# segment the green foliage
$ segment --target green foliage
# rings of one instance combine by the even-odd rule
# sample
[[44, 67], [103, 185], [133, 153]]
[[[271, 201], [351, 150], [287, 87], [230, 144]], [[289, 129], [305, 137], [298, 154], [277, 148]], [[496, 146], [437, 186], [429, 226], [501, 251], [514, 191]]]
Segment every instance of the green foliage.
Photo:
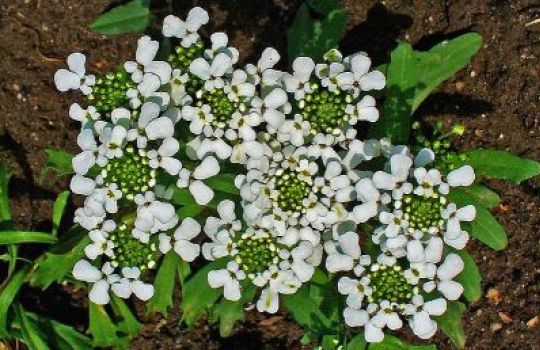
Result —
[[92, 303], [89, 303], [89, 331], [92, 336], [92, 343], [94, 347], [107, 347], [112, 346], [119, 349], [127, 349], [129, 345], [129, 340], [126, 336], [120, 329], [118, 325], [115, 324], [108, 314], [103, 306]]
[[159, 312], [166, 317], [169, 307], [173, 304], [172, 298], [175, 284], [177, 280], [176, 276], [178, 272], [180, 260], [179, 256], [172, 250], [166, 254], [161, 263], [154, 283], [155, 289], [154, 294], [147, 304], [147, 313]]
[[507, 246], [508, 240], [507, 235], [504, 229], [493, 216], [487, 208], [497, 204], [500, 199], [495, 193], [482, 186], [473, 186], [469, 189], [453, 188], [449, 195], [449, 199], [459, 206], [463, 206], [471, 204], [475, 206], [477, 212], [475, 220], [470, 223], [470, 230], [471, 235], [491, 248], [495, 250], [502, 250]]
[[53, 216], [52, 221], [53, 223], [52, 234], [56, 236], [59, 227], [65, 210], [66, 205], [70, 195], [70, 191], [66, 190], [59, 194], [53, 206]]
[[478, 176], [496, 179], [510, 180], [519, 185], [523, 181], [536, 176], [540, 174], [540, 163], [535, 161], [519, 157], [508, 152], [495, 150], [479, 149], [464, 153], [466, 159], [460, 162], [472, 166]]
[[30, 266], [25, 264], [25, 267], [20, 269], [12, 275], [10, 279], [4, 283], [0, 292], [0, 338], [10, 338], [9, 327], [9, 322], [8, 318], [9, 314], [9, 310], [13, 303], [20, 289], [25, 282], [28, 274], [30, 271]]
[[[347, 17], [347, 13], [341, 6], [337, 0], [311, 0], [301, 5], [297, 12], [293, 22], [287, 33], [288, 47], [288, 56], [291, 63], [296, 58], [302, 56], [310, 57], [317, 61], [322, 61], [323, 55], [332, 48], [337, 48], [339, 41], [344, 33]], [[324, 19], [316, 19], [322, 15]]]
[[236, 176], [235, 174], [220, 174], [215, 176], [204, 181], [209, 187], [215, 190], [234, 195], [239, 195], [239, 190], [235, 187], [234, 180]]
[[227, 337], [231, 334], [236, 322], [243, 321], [245, 318], [244, 305], [247, 303], [252, 301], [257, 290], [250, 280], [245, 280], [242, 284], [242, 296], [240, 300], [235, 302], [227, 300], [223, 298], [220, 302], [213, 307], [211, 313], [211, 319], [213, 323], [219, 321], [219, 329], [221, 337]]
[[399, 339], [388, 334], [385, 334], [384, 341], [377, 343], [373, 343], [368, 346], [368, 350], [437, 350], [436, 345], [412, 345], [405, 342]]
[[139, 333], [140, 329], [142, 325], [136, 318], [124, 300], [120, 298], [115, 295], [113, 295], [111, 299], [111, 305], [115, 315], [115, 320], [119, 330], [123, 333], [127, 334], [130, 339], [135, 338]]
[[353, 337], [347, 344], [345, 348], [345, 350], [363, 350], [367, 348], [367, 343], [365, 340], [364, 335], [365, 334], [361, 333]]
[[5, 166], [0, 164], [0, 221], [7, 221], [11, 220], [11, 215], [8, 198], [8, 186], [11, 175]]
[[121, 34], [133, 32], [138, 32], [144, 30], [149, 25], [151, 16], [149, 8], [150, 2], [149, 0], [132, 0], [126, 4], [118, 6], [103, 14], [94, 22], [92, 23], [90, 27], [93, 31], [104, 34]]
[[84, 249], [91, 241], [87, 234], [87, 232], [79, 227], [75, 227], [63, 235], [58, 243], [54, 245], [37, 260], [37, 266], [30, 279], [31, 284], [40, 287], [44, 289], [49, 287], [54, 282], [60, 283], [71, 270], [77, 261], [81, 259], [84, 255]]
[[430, 93], [434, 90], [444, 81], [451, 77], [470, 62], [471, 58], [477, 53], [481, 46], [482, 41], [481, 36], [475, 33], [468, 33], [454, 39], [440, 43], [426, 52], [415, 51], [409, 43], [400, 43], [392, 53], [387, 73], [387, 86], [383, 114], [379, 120], [370, 130], [369, 137], [390, 137], [394, 144], [407, 144], [409, 140], [411, 127], [411, 116]]
[[298, 323], [309, 330], [320, 335], [339, 334], [340, 327], [336, 319], [331, 319], [320, 309], [319, 304], [310, 296], [309, 283], [303, 285], [297, 292], [291, 295], [283, 295], [282, 300], [283, 306], [288, 310], [295, 320]]
[[44, 168], [40, 176], [39, 182], [42, 182], [50, 170], [54, 170], [59, 176], [64, 176], [69, 175], [74, 173], [72, 166], [72, 162], [73, 156], [71, 153], [65, 151], [52, 149], [46, 149], [45, 151], [48, 157]]
[[51, 349], [47, 344], [45, 337], [41, 333], [38, 324], [30, 319], [20, 304], [16, 304], [14, 308], [15, 312], [15, 319], [16, 319], [21, 331], [23, 340], [30, 349], [38, 349], [40, 350]]
[[461, 257], [464, 262], [464, 270], [456, 277], [456, 281], [460, 283], [464, 288], [464, 295], [467, 300], [471, 302], [477, 301], [481, 298], [482, 294], [482, 286], [481, 288], [482, 277], [478, 268], [473, 258], [467, 251], [463, 250], [455, 251], [456, 255], [457, 254]]
[[207, 279], [208, 271], [225, 268], [228, 260], [222, 259], [216, 261], [211, 262], [202, 268], [184, 283], [183, 288], [183, 295], [181, 307], [183, 313], [182, 320], [190, 327], [202, 317], [212, 305], [214, 305], [222, 295], [222, 289], [214, 289], [209, 286]]
[[13, 244], [27, 243], [31, 243], [52, 244], [56, 242], [56, 238], [50, 233], [41, 232], [25, 231], [21, 231], [5, 230], [0, 232], [0, 245]]
[[439, 327], [442, 331], [452, 342], [457, 348], [461, 349], [465, 347], [466, 338], [462, 323], [462, 317], [466, 309], [465, 305], [460, 302], [455, 301], [450, 303], [449, 301], [447, 311], [442, 316], [434, 317], [433, 318], [437, 323]]

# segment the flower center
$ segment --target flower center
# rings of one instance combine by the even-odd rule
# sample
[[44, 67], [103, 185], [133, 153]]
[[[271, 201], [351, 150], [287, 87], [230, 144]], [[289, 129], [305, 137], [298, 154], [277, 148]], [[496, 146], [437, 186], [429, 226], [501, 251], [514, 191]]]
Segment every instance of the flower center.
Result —
[[279, 254], [278, 247], [270, 235], [269, 233], [261, 235], [252, 235], [244, 234], [236, 243], [236, 247], [238, 252], [235, 257], [235, 261], [248, 276], [248, 277], [253, 278], [255, 274], [264, 272], [271, 266], [279, 262]]
[[346, 107], [351, 97], [338, 89], [332, 92], [325, 89], [320, 89], [317, 84], [312, 84], [313, 91], [305, 96], [303, 100], [299, 101], [298, 106], [303, 117], [303, 119], [309, 122], [311, 126], [312, 133], [322, 132], [327, 133], [332, 133], [348, 122], [350, 117], [346, 112]]
[[128, 89], [135, 87], [135, 85], [128, 74], [123, 67], [115, 72], [111, 72], [102, 77], [98, 78], [95, 85], [92, 88], [92, 94], [87, 98], [91, 101], [95, 101], [93, 103], [96, 109], [101, 113], [107, 113], [118, 107], [124, 107], [128, 105], [129, 101], [128, 97], [125, 95]]
[[114, 244], [113, 251], [114, 255], [111, 263], [113, 267], [137, 267], [142, 271], [156, 267], [156, 262], [160, 254], [157, 248], [156, 242], [151, 239], [149, 243], [144, 243], [133, 237], [132, 232], [133, 226], [122, 223], [117, 229], [110, 234], [109, 238]]
[[240, 101], [236, 102], [230, 100], [225, 92], [221, 89], [214, 89], [216, 90], [202, 92], [199, 102], [200, 105], [206, 104], [210, 106], [213, 117], [211, 124], [216, 127], [223, 129], [227, 127], [235, 111], [245, 110], [245, 106], [243, 102]]
[[170, 54], [168, 58], [168, 61], [171, 65], [173, 69], [179, 68], [184, 71], [188, 70], [191, 63], [197, 58], [203, 56], [204, 50], [204, 46], [203, 42], [199, 40], [194, 44], [188, 48], [186, 48], [180, 45], [174, 48], [174, 53]]
[[370, 280], [370, 286], [372, 289], [372, 294], [368, 297], [370, 302], [380, 303], [380, 302], [385, 300], [393, 303], [402, 304], [407, 302], [414, 296], [414, 286], [408, 283], [400, 266], [389, 267], [384, 265], [375, 265], [368, 273], [367, 275]]
[[309, 183], [299, 178], [296, 172], [286, 171], [279, 175], [275, 175], [275, 183], [278, 194], [274, 202], [274, 206], [278, 206], [283, 210], [289, 212], [301, 212], [305, 207], [303, 202], [309, 195], [312, 192], [313, 188]]
[[132, 200], [136, 194], [141, 194], [147, 191], [155, 185], [156, 171], [149, 166], [146, 154], [142, 150], [136, 151], [133, 147], [129, 146], [125, 149], [124, 155], [120, 158], [111, 159], [102, 170], [102, 175], [107, 186], [113, 183], [117, 184], [118, 188], [127, 199]]
[[442, 219], [441, 214], [447, 201], [445, 196], [435, 193], [430, 196], [408, 195], [403, 196], [403, 205], [404, 219], [408, 221], [409, 225], [409, 230], [420, 230], [423, 232], [428, 232], [430, 228], [441, 228], [445, 221]]

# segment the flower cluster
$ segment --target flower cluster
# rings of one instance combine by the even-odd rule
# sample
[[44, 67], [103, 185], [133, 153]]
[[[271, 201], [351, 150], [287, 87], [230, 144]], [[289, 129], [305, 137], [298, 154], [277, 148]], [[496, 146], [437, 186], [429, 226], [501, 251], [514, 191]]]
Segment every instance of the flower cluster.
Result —
[[[85, 56], [77, 52], [68, 57], [68, 69], [59, 69], [54, 78], [59, 91], [79, 90], [88, 98], [88, 106], [71, 105], [70, 116], [81, 123], [78, 143], [82, 151], [73, 158], [72, 192], [85, 196], [84, 206], [76, 210], [75, 221], [87, 231], [92, 242], [85, 249], [86, 259], [77, 262], [73, 270], [74, 278], [91, 283], [90, 300], [98, 304], [108, 304], [111, 292], [125, 299], [132, 294], [145, 301], [153, 296], [149, 271], [159, 265], [160, 257], [172, 250], [188, 263], [200, 256], [222, 265], [207, 275], [210, 287], [223, 289], [224, 299], [240, 301], [246, 289], [257, 288], [257, 310], [274, 314], [279, 308], [280, 294], [292, 294], [309, 281], [320, 266], [338, 277], [338, 291], [346, 297], [345, 322], [352, 327], [365, 327], [368, 342], [382, 341], [385, 327], [398, 330], [406, 320], [420, 338], [430, 338], [437, 328], [430, 316], [443, 314], [448, 300], [457, 300], [464, 289], [452, 279], [463, 269], [463, 261], [444, 246], [462, 250], [469, 237], [459, 223], [474, 220], [475, 210], [472, 206], [459, 208], [447, 198], [452, 187], [472, 185], [474, 173], [470, 167], [463, 167], [445, 175], [433, 167], [434, 153], [424, 148], [414, 157], [406, 146], [394, 146], [387, 140], [358, 140], [357, 131], [380, 118], [372, 91], [385, 88], [385, 75], [371, 68], [371, 61], [364, 52], [345, 57], [337, 50], [328, 51], [322, 64], [302, 56], [293, 61], [292, 72], [278, 70], [280, 55], [274, 48], [265, 49], [256, 63], [239, 68], [239, 51], [230, 45], [226, 33], [214, 33], [205, 39], [198, 30], [210, 20], [207, 12], [197, 7], [192, 9], [185, 20], [171, 15], [164, 19], [162, 34], [174, 45], [170, 53], [160, 49], [159, 42], [146, 36], [139, 39], [134, 60], [103, 76], [86, 75]], [[201, 217], [178, 215], [181, 205], [201, 206]], [[359, 243], [370, 239], [376, 248], [376, 254], [363, 254]], [[367, 222], [376, 226], [370, 238], [359, 230]], [[228, 195], [215, 195], [223, 181], [230, 181]]]

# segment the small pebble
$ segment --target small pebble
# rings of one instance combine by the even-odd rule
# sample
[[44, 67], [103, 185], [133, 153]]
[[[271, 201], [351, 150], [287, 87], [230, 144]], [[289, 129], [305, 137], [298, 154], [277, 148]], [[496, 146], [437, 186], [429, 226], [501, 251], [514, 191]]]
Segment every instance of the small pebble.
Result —
[[458, 81], [457, 83], [456, 81], [455, 87], [456, 85], [456, 90], [457, 92], [461, 92], [463, 91], [465, 87], [465, 83], [462, 81]]
[[494, 288], [490, 288], [487, 293], [486, 296], [493, 304], [497, 305], [500, 303], [501, 299], [501, 298], [500, 294], [498, 290]]
[[475, 71], [471, 71], [470, 75], [472, 79], [473, 78], [476, 77], [476, 72]]
[[500, 312], [498, 313], [499, 317], [503, 323], [508, 324], [512, 322], [513, 320], [509, 315], [503, 312]]
[[496, 332], [502, 329], [503, 325], [501, 323], [495, 322], [490, 324], [490, 329], [492, 332]]
[[531, 319], [527, 322], [527, 327], [533, 329], [534, 329], [538, 326], [539, 320], [540, 322], [539, 316], [535, 316], [535, 317]]

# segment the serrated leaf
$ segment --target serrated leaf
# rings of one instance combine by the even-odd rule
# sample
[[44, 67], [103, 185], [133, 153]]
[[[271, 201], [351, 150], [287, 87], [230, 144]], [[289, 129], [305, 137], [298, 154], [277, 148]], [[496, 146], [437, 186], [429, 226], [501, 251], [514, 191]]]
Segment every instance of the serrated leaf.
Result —
[[211, 307], [221, 296], [223, 292], [221, 288], [215, 289], [210, 287], [207, 280], [208, 271], [221, 269], [225, 268], [227, 262], [226, 258], [208, 263], [184, 283], [182, 292], [183, 292], [182, 304], [181, 308], [183, 312], [182, 319], [190, 328]]
[[362, 334], [358, 334], [351, 339], [347, 344], [345, 349], [348, 350], [365, 350], [367, 346], [367, 342], [365, 340], [363, 332]]
[[451, 77], [470, 62], [471, 58], [477, 53], [481, 46], [482, 41], [481, 36], [475, 33], [468, 33], [451, 40], [442, 42], [426, 52], [415, 51], [409, 43], [400, 43], [392, 53], [387, 73], [387, 80], [386, 97], [382, 115], [378, 122], [373, 125], [369, 132], [369, 137], [390, 137], [395, 144], [408, 143], [411, 129], [411, 116], [430, 93], [434, 90], [444, 81]]
[[335, 334], [339, 334], [339, 325], [337, 322], [330, 319], [321, 311], [318, 304], [310, 297], [309, 290], [309, 284], [304, 284], [296, 293], [289, 295], [283, 295], [281, 298], [284, 306], [291, 315], [292, 315], [296, 322], [311, 331], [320, 335]]
[[131, 339], [135, 338], [139, 333], [141, 326], [142, 326], [128, 306], [125, 301], [115, 295], [113, 295], [111, 299], [111, 305], [113, 310], [115, 314], [115, 320], [119, 330], [126, 334]]
[[470, 224], [471, 230], [470, 232], [473, 237], [479, 240], [491, 248], [498, 251], [506, 248], [508, 241], [507, 235], [504, 229], [487, 209], [481, 207], [477, 207], [476, 210], [477, 211], [475, 220]]
[[32, 275], [30, 281], [32, 285], [42, 287], [40, 288], [45, 289], [54, 282], [60, 282], [64, 279], [65, 275], [71, 271], [76, 262], [84, 256], [84, 249], [91, 241], [86, 231], [79, 227], [75, 228], [62, 235], [60, 241], [49, 249], [40, 259], [36, 265], [36, 269]]
[[127, 349], [129, 345], [129, 339], [125, 336], [121, 336], [120, 330], [113, 322], [103, 306], [89, 302], [89, 331], [92, 336], [92, 343], [94, 347], [109, 347], [111, 346], [122, 349]]
[[180, 257], [172, 250], [166, 254], [161, 263], [154, 282], [155, 289], [154, 294], [147, 304], [147, 313], [159, 312], [166, 317], [168, 310], [173, 304], [173, 293], [176, 280], [177, 271], [179, 267]]
[[48, 157], [45, 166], [44, 171], [41, 175], [41, 178], [44, 178], [44, 176], [49, 169], [55, 170], [59, 176], [69, 175], [74, 173], [72, 166], [72, 161], [73, 155], [70, 153], [65, 151], [52, 149], [46, 149], [45, 151]]
[[238, 301], [234, 302], [223, 298], [219, 303], [214, 306], [211, 313], [213, 322], [219, 321], [219, 329], [221, 338], [230, 336], [235, 324], [245, 319], [244, 305], [247, 303], [252, 301], [255, 295], [256, 289], [250, 280], [243, 282], [242, 285], [242, 298]]
[[437, 350], [436, 345], [412, 345], [407, 343], [396, 337], [392, 336], [386, 333], [382, 342], [376, 343], [371, 343], [368, 348], [368, 350]]
[[66, 190], [58, 195], [53, 206], [53, 219], [52, 217], [53, 226], [52, 231], [53, 235], [56, 235], [62, 219], [70, 194], [70, 191]]
[[494, 192], [490, 189], [482, 185], [475, 184], [469, 187], [460, 187], [452, 188], [449, 194], [448, 200], [455, 203], [459, 206], [463, 206], [471, 204], [477, 207], [481, 206], [489, 209], [490, 208], [494, 207], [500, 203], [500, 196]]
[[96, 21], [92, 23], [90, 27], [93, 31], [104, 34], [119, 34], [142, 31], [149, 25], [150, 21], [149, 0], [132, 0], [126, 4], [118, 6], [100, 16]]
[[9, 282], [5, 283], [0, 293], [0, 337], [5, 339], [10, 338], [8, 321], [9, 311], [10, 308], [13, 304], [13, 302], [23, 284], [25, 283], [27, 276], [31, 269], [29, 265], [27, 265], [21, 268], [11, 276]]
[[439, 327], [442, 331], [452, 342], [456, 347], [460, 349], [464, 348], [466, 342], [466, 338], [464, 330], [462, 324], [462, 317], [466, 309], [465, 305], [460, 302], [454, 301], [448, 303], [448, 307], [446, 312], [442, 316], [434, 317], [433, 318], [437, 323]]
[[28, 231], [22, 231], [4, 230], [0, 232], [0, 245], [14, 244], [27, 243], [51, 244], [55, 243], [57, 239], [51, 233]]
[[517, 184], [540, 174], [540, 163], [533, 160], [522, 158], [505, 151], [482, 149], [478, 149], [464, 154], [466, 158], [461, 162], [471, 165], [475, 170], [477, 176], [484, 176], [490, 178], [497, 179], [510, 180]]
[[[288, 56], [291, 63], [296, 58], [302, 56], [310, 57], [317, 61], [322, 61], [324, 54], [331, 49], [336, 48], [344, 32], [347, 18], [347, 13], [341, 6], [330, 11], [326, 15], [322, 20], [316, 19], [311, 13], [310, 7], [306, 4], [302, 4], [299, 8], [292, 24], [287, 33], [288, 47]], [[321, 7], [320, 10], [324, 11], [328, 10]]]
[[462, 272], [457, 276], [455, 280], [461, 284], [464, 288], [464, 295], [468, 301], [473, 302], [477, 301], [481, 298], [482, 294], [482, 289], [481, 285], [482, 279], [479, 269], [471, 255], [465, 250], [453, 250], [452, 251], [457, 254], [461, 257], [464, 263], [464, 268]]

